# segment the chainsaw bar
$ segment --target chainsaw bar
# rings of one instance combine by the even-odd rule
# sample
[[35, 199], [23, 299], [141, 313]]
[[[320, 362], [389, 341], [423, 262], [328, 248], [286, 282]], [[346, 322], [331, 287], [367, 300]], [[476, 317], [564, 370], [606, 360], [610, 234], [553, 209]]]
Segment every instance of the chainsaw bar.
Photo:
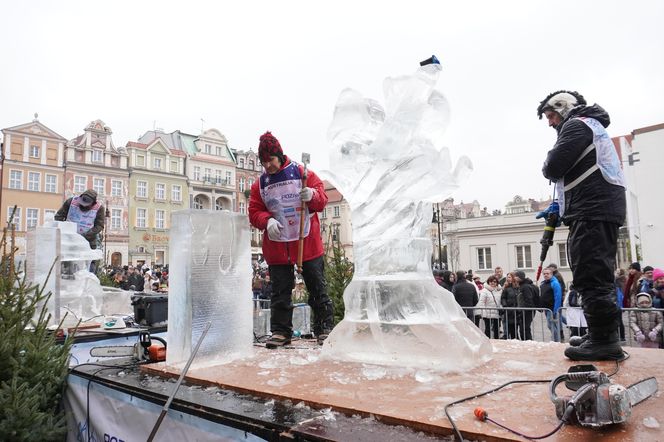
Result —
[[655, 394], [658, 390], [658, 385], [657, 381], [655, 377], [650, 377], [637, 382], [627, 387], [627, 391], [631, 406], [634, 406], [642, 402]]
[[94, 357], [120, 357], [135, 356], [135, 346], [107, 346], [105, 347], [95, 347], [90, 350], [90, 355]]

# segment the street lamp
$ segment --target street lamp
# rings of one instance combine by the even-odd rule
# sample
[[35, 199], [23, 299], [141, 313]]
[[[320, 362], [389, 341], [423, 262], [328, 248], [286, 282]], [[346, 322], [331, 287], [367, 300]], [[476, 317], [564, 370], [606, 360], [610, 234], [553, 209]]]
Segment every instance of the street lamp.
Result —
[[440, 210], [439, 203], [436, 203], [435, 210], [433, 214], [433, 220], [437, 225], [438, 254], [438, 264], [440, 269], [443, 269], [442, 262], [442, 249], [441, 226], [442, 221], [440, 215]]

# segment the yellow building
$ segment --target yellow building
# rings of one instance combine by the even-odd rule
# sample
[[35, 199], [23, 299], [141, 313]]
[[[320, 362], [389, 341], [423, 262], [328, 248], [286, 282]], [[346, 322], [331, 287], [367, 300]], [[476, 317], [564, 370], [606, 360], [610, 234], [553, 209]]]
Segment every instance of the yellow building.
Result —
[[46, 218], [52, 218], [62, 204], [64, 192], [63, 186], [64, 176], [63, 162], [66, 139], [40, 122], [35, 113], [35, 118], [32, 122], [8, 128], [2, 129], [3, 143], [1, 165], [0, 211], [9, 219], [15, 205], [16, 210], [13, 222], [16, 227], [18, 241], [19, 253], [25, 250], [24, 240], [26, 231], [42, 224]]

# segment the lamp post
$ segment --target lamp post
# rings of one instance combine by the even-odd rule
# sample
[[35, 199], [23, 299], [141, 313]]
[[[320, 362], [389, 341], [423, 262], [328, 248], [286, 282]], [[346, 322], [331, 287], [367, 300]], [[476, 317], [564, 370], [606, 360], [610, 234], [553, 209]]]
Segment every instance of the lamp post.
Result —
[[438, 264], [440, 269], [442, 269], [442, 244], [441, 229], [441, 225], [440, 210], [439, 203], [436, 203], [436, 207], [433, 216], [433, 220], [437, 225], [437, 229], [438, 251]]
[[108, 200], [106, 200], [105, 203], [105, 212], [104, 235], [104, 264], [105, 268], [108, 267], [108, 253], [107, 244], [108, 230], [108, 226], [110, 215], [110, 211], [108, 207]]

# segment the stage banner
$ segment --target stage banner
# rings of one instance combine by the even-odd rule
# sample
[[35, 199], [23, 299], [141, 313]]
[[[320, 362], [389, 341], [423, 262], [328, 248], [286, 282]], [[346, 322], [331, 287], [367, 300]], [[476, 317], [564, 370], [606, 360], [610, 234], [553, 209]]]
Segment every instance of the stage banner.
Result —
[[[70, 373], [64, 402], [67, 415], [67, 442], [125, 442], [146, 440], [158, 418], [163, 406], [133, 396], [127, 393], [92, 382], [90, 383], [88, 392], [88, 380]], [[155, 441], [265, 441], [263, 439], [244, 431], [171, 409], [161, 424], [155, 437]], [[103, 371], [97, 376], [104, 377]], [[168, 383], [169, 387], [175, 385]]]

